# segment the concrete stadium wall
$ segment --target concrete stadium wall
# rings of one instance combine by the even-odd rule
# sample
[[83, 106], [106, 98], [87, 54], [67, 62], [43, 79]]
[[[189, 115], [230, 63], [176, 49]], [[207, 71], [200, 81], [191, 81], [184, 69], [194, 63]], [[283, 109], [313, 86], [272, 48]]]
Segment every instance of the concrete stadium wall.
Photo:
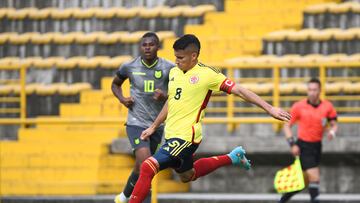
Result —
[[[273, 133], [272, 125], [263, 124], [253, 125], [242, 125], [238, 127], [234, 133], [228, 133], [225, 125], [216, 124], [204, 126], [204, 138], [196, 154], [196, 158], [227, 153], [240, 144], [246, 149], [249, 159], [252, 160], [253, 168], [249, 173], [242, 169], [235, 167], [228, 167], [220, 169], [207, 177], [201, 178], [191, 184], [191, 192], [220, 192], [249, 193], [270, 193], [275, 192], [273, 188], [273, 179], [276, 171], [291, 164], [293, 159], [289, 152], [289, 148], [282, 134]], [[331, 142], [324, 140], [323, 145], [323, 153], [321, 165], [321, 192], [328, 193], [360, 193], [360, 178], [359, 174], [360, 168], [360, 125], [356, 124], [340, 124], [338, 136], [335, 140]], [[123, 138], [113, 142], [112, 151], [118, 153], [130, 152], [130, 147], [127, 139]]]

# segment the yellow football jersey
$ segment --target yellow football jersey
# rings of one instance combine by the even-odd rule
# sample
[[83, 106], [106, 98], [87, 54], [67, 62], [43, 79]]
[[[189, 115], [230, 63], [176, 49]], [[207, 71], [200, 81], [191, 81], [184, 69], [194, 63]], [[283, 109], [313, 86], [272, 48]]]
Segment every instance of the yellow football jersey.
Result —
[[189, 142], [198, 143], [202, 140], [202, 130], [201, 121], [204, 116], [204, 110], [210, 98], [212, 91], [219, 91], [219, 90], [230, 93], [232, 88], [235, 84], [235, 83], [228, 79], [218, 69], [198, 63], [197, 65], [185, 73], [177, 67], [173, 68], [169, 73], [168, 98], [168, 111], [165, 128], [165, 139], [175, 138], [179, 138]]

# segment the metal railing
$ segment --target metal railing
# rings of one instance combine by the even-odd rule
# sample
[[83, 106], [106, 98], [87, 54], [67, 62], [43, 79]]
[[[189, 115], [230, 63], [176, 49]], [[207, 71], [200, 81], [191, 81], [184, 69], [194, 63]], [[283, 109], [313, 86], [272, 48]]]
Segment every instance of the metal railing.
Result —
[[[266, 69], [272, 71], [272, 77], [267, 79], [265, 78], [259, 78], [259, 80], [265, 81], [271, 81], [273, 85], [272, 95], [261, 96], [266, 100], [272, 102], [273, 106], [279, 107], [281, 101], [295, 101], [302, 98], [301, 96], [280, 96], [280, 83], [283, 78], [280, 77], [280, 69], [318, 69], [319, 74], [319, 78], [323, 85], [323, 89], [325, 89], [326, 81], [340, 80], [344, 79], [340, 77], [335, 78], [326, 76], [326, 70], [346, 67], [351, 68], [360, 69], [360, 62], [353, 62], [343, 63], [294, 63], [272, 64], [267, 63], [229, 64], [212, 64], [226, 71], [227, 77], [235, 80], [234, 73], [235, 70], [254, 69]], [[72, 124], [70, 123], [79, 124], [110, 123], [124, 122], [125, 118], [40, 118], [26, 118], [26, 93], [25, 89], [26, 81], [26, 66], [20, 66], [16, 67], [12, 67], [11, 70], [18, 70], [20, 73], [20, 95], [20, 114], [19, 118], [0, 118], [0, 124], [5, 125], [10, 125], [19, 124], [23, 127], [28, 124], [52, 123], [53, 124]], [[214, 107], [207, 110], [209, 112], [222, 112], [226, 113], [226, 117], [207, 117], [204, 119], [204, 123], [225, 123], [229, 124], [229, 130], [233, 130], [236, 124], [247, 123], [269, 123], [278, 124], [279, 122], [274, 119], [260, 116], [254, 117], [239, 117], [235, 116], [235, 113], [240, 112], [249, 112], [258, 113], [263, 111], [261, 109], [250, 107], [236, 107], [234, 103], [241, 100], [233, 95], [229, 95], [225, 97], [213, 97], [210, 101], [221, 101], [226, 102], [226, 107]], [[360, 95], [332, 95], [327, 98], [343, 101], [350, 100], [360, 100]], [[345, 117], [339, 116], [339, 122], [359, 122], [359, 117]], [[360, 107], [338, 107], [344, 110], [349, 111], [360, 110]], [[324, 90], [321, 93], [321, 98], [326, 98], [327, 96]], [[354, 81], [360, 80], [359, 77], [353, 77]], [[301, 80], [302, 78], [296, 78], [297, 81]], [[6, 100], [6, 98], [2, 98], [2, 100]], [[245, 78], [244, 80], [250, 80]], [[305, 78], [303, 80], [305, 83]]]

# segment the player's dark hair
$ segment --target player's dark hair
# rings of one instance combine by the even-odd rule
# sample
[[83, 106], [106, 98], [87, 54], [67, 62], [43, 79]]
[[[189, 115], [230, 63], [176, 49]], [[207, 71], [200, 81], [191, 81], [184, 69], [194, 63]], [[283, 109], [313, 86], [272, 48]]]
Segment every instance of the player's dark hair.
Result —
[[188, 46], [193, 45], [197, 49], [198, 55], [201, 47], [199, 39], [194, 35], [190, 34], [185, 34], [187, 35], [184, 35], [178, 39], [177, 39], [173, 45], [173, 48], [176, 52], [176, 50], [183, 50], [187, 48]]
[[319, 79], [317, 78], [312, 78], [308, 81], [308, 85], [310, 83], [317, 83], [321, 89], [321, 83]]
[[156, 43], [159, 44], [160, 42], [159, 38], [156, 33], [152, 32], [149, 32], [145, 33], [142, 37], [142, 39], [149, 37], [153, 37], [154, 38]]

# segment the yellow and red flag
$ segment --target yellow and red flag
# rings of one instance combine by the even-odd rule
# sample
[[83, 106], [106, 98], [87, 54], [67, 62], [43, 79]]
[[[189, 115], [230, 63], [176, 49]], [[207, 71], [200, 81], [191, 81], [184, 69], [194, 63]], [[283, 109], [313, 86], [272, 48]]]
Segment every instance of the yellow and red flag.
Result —
[[304, 189], [305, 185], [302, 168], [301, 167], [300, 159], [297, 156], [293, 164], [285, 168], [278, 171], [275, 176], [274, 180], [274, 184], [275, 190], [279, 193], [285, 193], [297, 191]]

